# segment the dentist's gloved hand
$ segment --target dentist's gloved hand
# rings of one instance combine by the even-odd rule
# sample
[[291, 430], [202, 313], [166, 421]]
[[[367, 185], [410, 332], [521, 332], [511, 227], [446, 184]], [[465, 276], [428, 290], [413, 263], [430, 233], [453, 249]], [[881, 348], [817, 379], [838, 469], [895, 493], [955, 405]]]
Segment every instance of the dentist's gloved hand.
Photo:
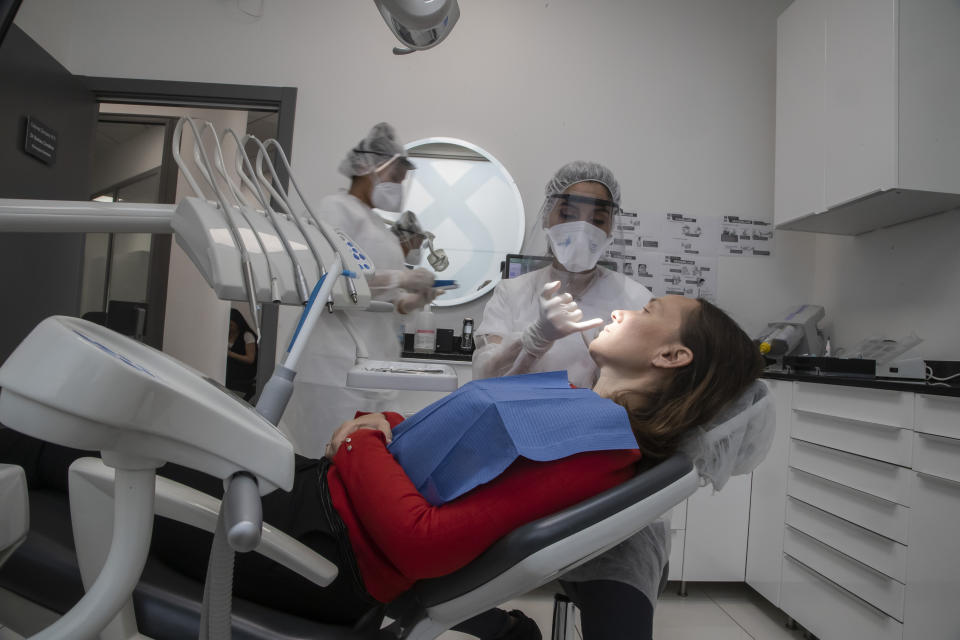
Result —
[[435, 277], [434, 272], [423, 268], [415, 268], [413, 269], [406, 269], [400, 272], [399, 286], [408, 291], [416, 293], [425, 292], [432, 289]]
[[540, 318], [525, 329], [521, 337], [523, 349], [531, 355], [539, 358], [549, 349], [553, 342], [568, 335], [597, 327], [603, 324], [603, 318], [595, 318], [585, 321], [581, 321], [583, 314], [569, 292], [557, 295], [561, 282], [555, 281], [544, 285], [539, 300]]
[[433, 302], [436, 297], [444, 293], [444, 290], [440, 289], [431, 288], [415, 293], [407, 293], [398, 297], [395, 302], [395, 309], [402, 314], [407, 314], [416, 311]]
[[426, 292], [433, 287], [435, 276], [433, 272], [423, 268], [405, 269], [396, 270], [380, 269], [374, 276], [368, 277], [367, 282], [373, 296], [391, 296], [399, 289], [415, 293]]

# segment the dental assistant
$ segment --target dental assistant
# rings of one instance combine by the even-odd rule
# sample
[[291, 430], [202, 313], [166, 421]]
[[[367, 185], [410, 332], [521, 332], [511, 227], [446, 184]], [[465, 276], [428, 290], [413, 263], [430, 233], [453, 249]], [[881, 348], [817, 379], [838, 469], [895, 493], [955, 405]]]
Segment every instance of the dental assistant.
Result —
[[416, 311], [436, 298], [437, 290], [432, 288], [435, 274], [424, 268], [406, 269], [405, 248], [373, 208], [391, 212], [401, 212], [403, 201], [402, 183], [412, 165], [390, 124], [379, 123], [355, 146], [348, 151], [338, 167], [339, 172], [350, 179], [349, 189], [325, 197], [319, 204], [318, 215], [325, 221], [350, 236], [376, 267], [376, 275], [367, 279], [373, 299], [393, 302], [395, 312], [342, 312], [346, 315], [323, 313], [319, 325], [310, 338], [291, 400], [283, 418], [283, 425], [300, 455], [319, 458], [335, 429], [343, 422], [353, 417], [356, 410], [377, 411], [390, 406], [396, 395], [395, 391], [346, 389], [346, 376], [356, 359], [356, 345], [342, 323], [348, 321], [362, 340], [371, 360], [397, 360], [401, 352], [399, 315]]

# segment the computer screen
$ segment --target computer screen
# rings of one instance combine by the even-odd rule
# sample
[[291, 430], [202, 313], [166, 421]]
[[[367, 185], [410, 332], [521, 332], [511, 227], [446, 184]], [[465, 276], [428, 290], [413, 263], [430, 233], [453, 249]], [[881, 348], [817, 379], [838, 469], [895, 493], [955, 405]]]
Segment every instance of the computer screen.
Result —
[[[553, 257], [531, 255], [513, 254], [507, 254], [506, 258], [502, 264], [502, 279], [514, 278], [529, 272], [546, 266], [552, 262]], [[617, 267], [615, 262], [608, 260], [600, 260], [597, 264], [611, 270], [616, 271]]]

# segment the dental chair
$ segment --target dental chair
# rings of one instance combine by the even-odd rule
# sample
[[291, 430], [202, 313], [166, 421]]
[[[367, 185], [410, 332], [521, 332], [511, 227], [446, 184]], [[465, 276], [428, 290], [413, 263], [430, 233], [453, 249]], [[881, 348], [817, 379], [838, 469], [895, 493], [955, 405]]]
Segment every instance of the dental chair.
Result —
[[[64, 616], [42, 638], [135, 638], [180, 638], [196, 636], [201, 620], [200, 585], [146, 556], [153, 513], [213, 531], [221, 501], [155, 475], [154, 470], [166, 460], [227, 480], [239, 472], [256, 478], [259, 494], [292, 486], [293, 450], [279, 432], [256, 412], [168, 356], [97, 325], [73, 318], [55, 317], [42, 322], [0, 369], [0, 422], [21, 432], [69, 447], [102, 451], [102, 459], [80, 459], [71, 466], [68, 515], [65, 496], [32, 491], [33, 526], [26, 540], [0, 573], [0, 587]], [[624, 540], [694, 492], [698, 484], [697, 473], [687, 457], [677, 455], [617, 487], [563, 511], [524, 526], [504, 537], [469, 565], [445, 577], [421, 581], [398, 600], [369, 614], [357, 628], [336, 627], [277, 613], [237, 598], [230, 626], [237, 638], [433, 638], [457, 623], [537, 587]], [[255, 549], [323, 587], [335, 578], [337, 568], [291, 538], [267, 526]], [[19, 634], [37, 631], [22, 620], [0, 620]], [[384, 615], [390, 625], [380, 630]]]

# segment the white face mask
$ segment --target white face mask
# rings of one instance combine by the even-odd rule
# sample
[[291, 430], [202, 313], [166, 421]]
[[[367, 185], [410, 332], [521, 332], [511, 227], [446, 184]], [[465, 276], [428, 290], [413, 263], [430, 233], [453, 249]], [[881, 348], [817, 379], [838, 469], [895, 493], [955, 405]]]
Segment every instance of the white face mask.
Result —
[[575, 272], [587, 271], [595, 267], [597, 262], [612, 239], [601, 229], [585, 221], [577, 221], [554, 225], [547, 230], [547, 234], [553, 254], [557, 259], [568, 271]]
[[371, 202], [374, 207], [386, 211], [396, 212], [402, 210], [403, 192], [402, 184], [394, 182], [379, 182], [374, 186], [371, 196]]
[[420, 264], [422, 260], [422, 252], [420, 248], [418, 248], [408, 252], [405, 256], [405, 260], [406, 264], [415, 266]]

